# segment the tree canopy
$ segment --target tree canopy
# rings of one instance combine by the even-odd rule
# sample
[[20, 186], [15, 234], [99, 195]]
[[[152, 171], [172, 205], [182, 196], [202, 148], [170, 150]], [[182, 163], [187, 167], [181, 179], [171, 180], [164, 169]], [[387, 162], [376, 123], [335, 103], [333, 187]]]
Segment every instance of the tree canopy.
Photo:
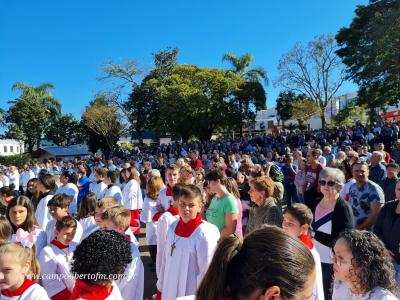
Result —
[[355, 16], [350, 26], [346, 28], [342, 28], [336, 36], [337, 41], [340, 48], [337, 51], [338, 56], [342, 58], [343, 62], [347, 67], [347, 76], [359, 85], [358, 104], [366, 104], [369, 108], [382, 107], [389, 105], [397, 104], [400, 98], [400, 0], [372, 0], [369, 5], [362, 5], [357, 7]]
[[39, 147], [41, 139], [43, 138], [46, 128], [48, 128], [49, 124], [61, 114], [61, 105], [53, 96], [49, 90], [54, 89], [54, 86], [50, 83], [44, 83], [36, 87], [20, 82], [13, 84], [12, 91], [22, 91], [21, 95], [9, 103], [12, 104], [6, 114], [6, 121], [9, 126], [6, 136], [24, 140], [30, 153], [35, 145]]

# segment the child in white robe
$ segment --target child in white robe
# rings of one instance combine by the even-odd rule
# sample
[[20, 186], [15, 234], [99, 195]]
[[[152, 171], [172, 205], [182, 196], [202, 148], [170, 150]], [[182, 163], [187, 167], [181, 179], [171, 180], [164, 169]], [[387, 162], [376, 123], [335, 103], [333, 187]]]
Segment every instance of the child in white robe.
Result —
[[[123, 299], [130, 300], [143, 300], [144, 282], [144, 268], [140, 257], [140, 253], [136, 244], [131, 242], [132, 262], [127, 267], [124, 274], [124, 277], [116, 282], [120, 290]], [[124, 235], [130, 224], [130, 212], [128, 209], [121, 207], [114, 207], [106, 210], [102, 215], [102, 226], [104, 230], [112, 230]], [[126, 238], [130, 240], [130, 235]]]
[[[50, 244], [55, 238], [56, 222], [62, 220], [62, 218], [69, 215], [68, 211], [70, 206], [71, 199], [69, 195], [63, 194], [56, 194], [47, 204], [50, 213], [53, 219], [47, 224], [46, 229], [47, 240], [47, 244]], [[77, 226], [73, 241], [77, 244], [79, 243], [83, 232], [82, 226], [78, 222]]]
[[78, 222], [73, 218], [69, 216], [65, 216], [55, 224], [55, 239], [52, 240], [50, 244], [43, 249], [39, 255], [39, 261], [41, 269], [41, 282], [43, 286], [52, 300], [62, 300], [70, 298], [72, 289], [75, 281], [70, 271], [70, 263], [72, 259], [73, 253], [77, 245], [73, 241], [77, 228]]
[[91, 192], [90, 192], [81, 200], [80, 205], [77, 217], [82, 227], [83, 232], [82, 235], [81, 240], [87, 237], [97, 227], [94, 216], [95, 216], [95, 211], [97, 203], [97, 200], [95, 194]]
[[38, 191], [42, 193], [42, 197], [39, 201], [35, 211], [35, 217], [38, 225], [41, 229], [45, 230], [48, 222], [52, 219], [48, 209], [47, 204], [53, 196], [53, 193], [56, 187], [56, 182], [54, 176], [50, 174], [46, 174], [39, 177], [36, 188]]
[[324, 293], [322, 275], [322, 269], [321, 265], [320, 256], [315, 247], [310, 236], [309, 230], [313, 220], [313, 214], [311, 210], [304, 204], [296, 203], [291, 206], [286, 208], [284, 212], [283, 219], [282, 228], [287, 232], [293, 236], [300, 239], [306, 247], [310, 250], [315, 262], [316, 270], [316, 281], [314, 287], [314, 294], [316, 300], [325, 300]]
[[95, 181], [91, 183], [89, 190], [94, 193], [95, 193], [96, 197], [97, 200], [101, 200], [104, 196], [107, 188], [107, 186], [104, 182], [106, 175], [107, 170], [102, 168], [95, 168]]
[[12, 199], [7, 206], [7, 210], [6, 215], [13, 229], [13, 233], [16, 233], [19, 228], [29, 232], [35, 231], [36, 233], [37, 239], [35, 243], [36, 251], [36, 255], [38, 255], [42, 249], [46, 246], [47, 242], [46, 232], [42, 230], [42, 229], [35, 225], [36, 223], [34, 209], [33, 205], [31, 201], [28, 197], [24, 196], [19, 196]]
[[31, 276], [38, 278], [38, 270], [39, 268], [33, 250], [26, 243], [30, 243], [29, 241], [20, 239], [21, 243], [24, 243], [25, 247], [18, 243], [11, 243], [5, 244], [0, 247], [0, 272], [3, 278], [0, 283], [0, 288], [1, 292], [0, 299], [3, 300], [50, 300], [44, 288], [35, 282], [37, 281], [27, 278]]
[[156, 233], [157, 250], [156, 261], [156, 273], [158, 279], [160, 275], [161, 264], [164, 254], [167, 237], [168, 230], [172, 223], [179, 219], [178, 202], [179, 195], [181, 186], [183, 185], [177, 184], [172, 188], [172, 198], [173, 200], [169, 208], [163, 213], [157, 212], [153, 217], [153, 222], [157, 222]]
[[157, 204], [160, 212], [166, 211], [172, 204], [173, 200], [172, 193], [172, 189], [174, 185], [178, 183], [180, 175], [180, 170], [178, 166], [174, 164], [170, 164], [167, 168], [165, 176], [166, 177], [167, 185], [165, 188], [161, 190], [159, 195], [157, 199]]
[[202, 199], [202, 195], [200, 189], [194, 185], [185, 185], [180, 187], [178, 199], [178, 206], [180, 219], [174, 222], [170, 227], [167, 234], [167, 239], [161, 263], [160, 275], [158, 279], [157, 286], [158, 290], [156, 298], [164, 300], [176, 299], [178, 297], [194, 295], [210, 263], [220, 237], [219, 231], [217, 227], [201, 219], [200, 214]]
[[[70, 300], [86, 299], [87, 300], [127, 300], [122, 297], [118, 287], [115, 283], [114, 279], [123, 275], [127, 266], [132, 262], [132, 255], [130, 242], [122, 235], [114, 231], [97, 230], [91, 234], [80, 243], [74, 252], [73, 259], [71, 265], [71, 272], [75, 275], [76, 279]], [[91, 274], [90, 278], [87, 274]]]
[[152, 260], [154, 267], [156, 263], [157, 247], [157, 239], [156, 235], [157, 221], [153, 221], [153, 217], [157, 212], [157, 204], [156, 200], [160, 192], [163, 187], [163, 182], [161, 177], [158, 176], [154, 177], [150, 177], [147, 182], [146, 189], [146, 197], [145, 197], [142, 210], [140, 214], [140, 220], [146, 224], [146, 237], [147, 243]]
[[106, 190], [105, 191], [104, 197], [113, 197], [118, 201], [119, 205], [122, 205], [122, 192], [120, 188], [116, 183], [119, 172], [118, 174], [116, 171], [107, 171], [106, 176], [104, 180], [104, 182], [107, 186]]

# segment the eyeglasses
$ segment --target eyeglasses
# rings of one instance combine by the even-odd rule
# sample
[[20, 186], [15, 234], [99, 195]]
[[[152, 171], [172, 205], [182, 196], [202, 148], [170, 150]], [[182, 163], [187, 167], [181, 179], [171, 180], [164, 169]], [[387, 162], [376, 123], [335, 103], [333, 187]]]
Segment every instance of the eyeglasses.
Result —
[[326, 186], [326, 185], [330, 187], [332, 187], [336, 185], [336, 182], [332, 181], [331, 181], [320, 180], [319, 182], [320, 186]]
[[330, 254], [332, 263], [333, 263], [339, 266], [340, 267], [344, 265], [348, 264], [348, 262], [342, 258], [337, 257], [333, 251], [331, 249]]

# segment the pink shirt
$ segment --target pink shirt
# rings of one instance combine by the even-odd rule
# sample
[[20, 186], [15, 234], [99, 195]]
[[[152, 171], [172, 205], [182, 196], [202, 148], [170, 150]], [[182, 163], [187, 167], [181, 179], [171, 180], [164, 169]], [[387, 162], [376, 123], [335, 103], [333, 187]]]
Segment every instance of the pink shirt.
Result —
[[329, 208], [327, 209], [323, 208], [319, 205], [317, 205], [315, 212], [315, 221], [317, 221], [334, 210], [334, 208]]
[[235, 232], [241, 239], [243, 238], [242, 225], [243, 210], [241, 201], [239, 200], [241, 199], [236, 199], [237, 204], [238, 208], [238, 217], [237, 224]]

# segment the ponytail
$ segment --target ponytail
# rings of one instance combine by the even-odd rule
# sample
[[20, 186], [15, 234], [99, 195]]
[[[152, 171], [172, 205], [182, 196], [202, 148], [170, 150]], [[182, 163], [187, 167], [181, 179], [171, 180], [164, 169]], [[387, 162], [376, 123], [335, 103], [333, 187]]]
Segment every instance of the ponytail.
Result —
[[242, 242], [236, 235], [230, 235], [220, 241], [209, 267], [197, 291], [196, 300], [200, 300], [219, 299], [223, 297], [225, 293], [225, 289], [229, 264], [241, 248]]

